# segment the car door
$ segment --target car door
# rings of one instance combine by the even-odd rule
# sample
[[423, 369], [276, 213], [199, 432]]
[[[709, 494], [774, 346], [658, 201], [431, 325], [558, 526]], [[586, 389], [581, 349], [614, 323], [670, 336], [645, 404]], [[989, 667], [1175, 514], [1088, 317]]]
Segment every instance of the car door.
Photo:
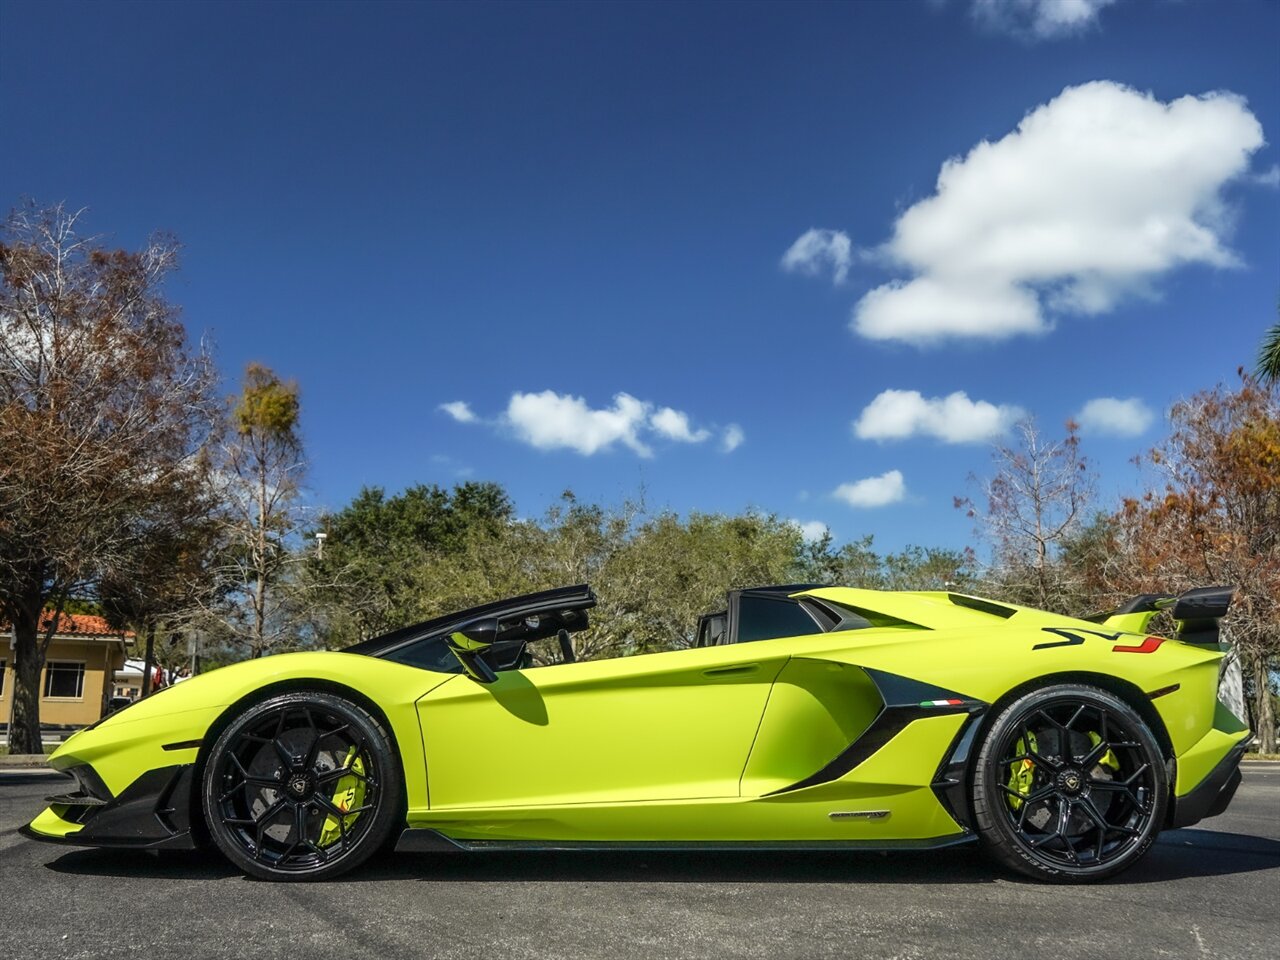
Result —
[[418, 703], [432, 808], [543, 805], [737, 797], [740, 779], [773, 682], [787, 660], [785, 642], [720, 646], [500, 672], [496, 682], [485, 684], [462, 674], [428, 692]]

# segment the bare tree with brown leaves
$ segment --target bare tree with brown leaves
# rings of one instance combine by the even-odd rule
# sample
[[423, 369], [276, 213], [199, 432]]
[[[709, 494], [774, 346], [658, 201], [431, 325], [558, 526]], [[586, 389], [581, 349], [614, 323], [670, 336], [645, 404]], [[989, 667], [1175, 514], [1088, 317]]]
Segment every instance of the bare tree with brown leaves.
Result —
[[992, 546], [997, 588], [1010, 599], [1053, 611], [1066, 606], [1071, 593], [1068, 574], [1059, 562], [1061, 551], [1086, 518], [1086, 512], [1094, 494], [1094, 478], [1085, 458], [1080, 454], [1077, 424], [1068, 420], [1064, 439], [1048, 440], [1030, 418], [1017, 423], [1014, 444], [997, 444], [993, 450], [994, 475], [981, 482], [980, 504], [967, 497], [957, 497], [954, 504], [977, 522], [979, 534]]
[[144, 665], [141, 696], [151, 693], [154, 664], [157, 660], [156, 637], [162, 630], [172, 643], [180, 634], [203, 627], [203, 611], [216, 601], [221, 586], [216, 575], [216, 561], [221, 545], [220, 504], [216, 501], [208, 460], [200, 457], [188, 475], [177, 478], [168, 495], [158, 499], [136, 517], [131, 544], [115, 562], [102, 569], [96, 592], [102, 609], [109, 622], [118, 629], [130, 629], [142, 640]]
[[157, 235], [138, 251], [113, 249], [79, 231], [80, 212], [29, 205], [11, 213], [0, 232], [0, 619], [13, 625], [15, 652], [15, 685], [9, 744], [14, 752], [41, 751], [38, 681], [52, 632], [39, 633], [47, 609], [59, 611], [70, 596], [94, 584], [104, 568], [122, 561], [135, 544], [138, 514], [165, 498], [192, 470], [214, 418], [212, 366], [204, 352], [190, 348], [176, 308], [163, 295], [162, 284], [177, 264], [177, 247], [172, 238]]
[[1170, 592], [1212, 584], [1234, 585], [1238, 589], [1228, 622], [1232, 642], [1240, 652], [1252, 700], [1252, 722], [1265, 752], [1275, 751], [1276, 737], [1271, 676], [1280, 660], [1280, 395], [1241, 372], [1241, 386], [1234, 391], [1221, 386], [1178, 402], [1171, 411], [1172, 434], [1146, 457], [1156, 472], [1156, 484], [1144, 495], [1126, 500], [1113, 522], [1114, 535], [1108, 550], [1109, 577], [1130, 592]]

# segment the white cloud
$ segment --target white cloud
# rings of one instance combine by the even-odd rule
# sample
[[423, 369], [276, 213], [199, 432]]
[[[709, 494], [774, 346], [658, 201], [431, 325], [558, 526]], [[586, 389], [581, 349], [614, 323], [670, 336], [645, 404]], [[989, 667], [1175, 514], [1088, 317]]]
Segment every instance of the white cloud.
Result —
[[[439, 407], [459, 422], [483, 424], [508, 431], [524, 442], [539, 449], [569, 449], [586, 456], [608, 450], [619, 444], [646, 458], [654, 454], [648, 442], [654, 438], [694, 444], [702, 443], [712, 436], [710, 429], [692, 427], [687, 413], [668, 407], [654, 408], [653, 404], [624, 393], [615, 394], [611, 406], [597, 409], [589, 406], [584, 398], [545, 390], [539, 393], [512, 393], [504, 414], [492, 420], [482, 420], [461, 400]], [[741, 442], [740, 435], [734, 445]]]
[[791, 520], [792, 524], [799, 528], [802, 539], [805, 543], [814, 543], [819, 541], [830, 532], [826, 524], [817, 520], [809, 521]]
[[432, 462], [446, 468], [451, 469], [454, 474], [459, 477], [468, 477], [474, 474], [474, 468], [461, 463], [451, 456], [444, 454], [435, 454], [430, 457]]
[[852, 426], [858, 438], [879, 440], [902, 439], [918, 435], [928, 435], [952, 444], [985, 442], [1003, 434], [1010, 426], [1024, 415], [1024, 410], [1012, 405], [997, 405], [981, 400], [970, 400], [965, 392], [957, 390], [944, 398], [925, 398], [918, 391], [889, 389], [882, 392], [864, 409]]
[[558, 394], [548, 389], [538, 393], [515, 393], [511, 396], [506, 413], [506, 421], [521, 440], [539, 449], [571, 449], [588, 456], [611, 447], [619, 442], [643, 457], [651, 457], [652, 451], [639, 437], [649, 418], [651, 405], [625, 393], [615, 395], [612, 407], [592, 410], [582, 398]]
[[973, 0], [971, 8], [972, 15], [981, 24], [993, 29], [1027, 39], [1053, 39], [1081, 32], [1097, 22], [1099, 11], [1115, 0]]
[[669, 407], [664, 407], [650, 417], [650, 425], [653, 430], [666, 438], [685, 443], [700, 443], [704, 441], [711, 435], [709, 430], [703, 429], [695, 431], [690, 428], [688, 415]]
[[1261, 186], [1274, 187], [1280, 186], [1280, 164], [1273, 164], [1270, 168], [1260, 173], [1254, 174], [1252, 177], [1253, 182]]
[[1050, 329], [1046, 308], [1057, 313], [1099, 314], [1111, 310], [1125, 295], [1152, 293], [1158, 276], [1185, 264], [1233, 267], [1239, 262], [1224, 241], [1230, 218], [1222, 190], [1228, 182], [1247, 175], [1250, 155], [1264, 143], [1262, 128], [1241, 97], [1225, 92], [1185, 97], [1166, 103], [1114, 82], [1101, 81], [1070, 88], [1025, 116], [1015, 130], [996, 142], [981, 142], [966, 155], [943, 164], [933, 195], [911, 206], [896, 221], [892, 237], [875, 252], [880, 261], [909, 270], [912, 276], [871, 289], [854, 308], [851, 327], [866, 338], [928, 343], [947, 337], [1000, 338]]
[[846, 279], [852, 260], [852, 245], [849, 236], [842, 231], [812, 228], [800, 236], [783, 255], [781, 265], [784, 270], [814, 276], [830, 267], [834, 283], [841, 283]]
[[[700, 445], [712, 437], [712, 429], [692, 426], [688, 413], [669, 407], [658, 407], [624, 392], [617, 393], [609, 407], [592, 408], [584, 398], [548, 390], [537, 393], [516, 392], [511, 395], [505, 412], [492, 419], [482, 419], [463, 401], [441, 404], [439, 408], [459, 422], [485, 425], [514, 436], [523, 442], [542, 450], [569, 449], [588, 457], [621, 444], [645, 459], [654, 455], [650, 443], [655, 439]], [[741, 427], [730, 423], [723, 433], [722, 449], [729, 452], [743, 442]]]
[[471, 423], [476, 422], [477, 418], [473, 411], [470, 408], [469, 404], [463, 401], [454, 401], [438, 405], [439, 409], [446, 413], [456, 421], [462, 423]]
[[1144, 433], [1154, 420], [1154, 413], [1138, 398], [1119, 399], [1110, 397], [1090, 399], [1075, 417], [1083, 432], [1095, 434], [1128, 437], [1136, 436]]
[[884, 506], [904, 500], [906, 490], [902, 473], [895, 469], [878, 476], [839, 485], [833, 493], [835, 497], [842, 500], [851, 506], [859, 508], [872, 508]]
[[721, 442], [721, 450], [725, 453], [730, 453], [737, 449], [745, 440], [745, 434], [743, 430], [739, 425], [731, 423], [724, 429]]

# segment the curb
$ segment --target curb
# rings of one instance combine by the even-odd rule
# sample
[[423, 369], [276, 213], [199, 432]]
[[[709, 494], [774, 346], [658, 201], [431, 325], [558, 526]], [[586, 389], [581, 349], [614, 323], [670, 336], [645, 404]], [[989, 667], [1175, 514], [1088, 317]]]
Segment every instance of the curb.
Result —
[[20, 754], [0, 756], [0, 770], [11, 769], [35, 769], [40, 768], [53, 769], [48, 767], [47, 755], [39, 754]]

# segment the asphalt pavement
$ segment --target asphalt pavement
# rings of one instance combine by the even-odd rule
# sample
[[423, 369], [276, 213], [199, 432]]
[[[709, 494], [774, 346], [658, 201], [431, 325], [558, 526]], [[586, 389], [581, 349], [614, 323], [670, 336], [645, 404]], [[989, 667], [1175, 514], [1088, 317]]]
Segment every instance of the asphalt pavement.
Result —
[[388, 855], [335, 882], [319, 884], [273, 884], [248, 880], [213, 853], [154, 854], [58, 847], [27, 840], [16, 832], [64, 782], [56, 773], [0, 770], [0, 958], [268, 958], [355, 960], [362, 958], [609, 958], [994, 958], [1280, 958], [1280, 764], [1251, 765], [1229, 812], [1190, 829], [1166, 832], [1143, 862], [1113, 881], [1085, 887], [1046, 886], [1005, 875], [972, 849], [910, 854], [418, 854]]

